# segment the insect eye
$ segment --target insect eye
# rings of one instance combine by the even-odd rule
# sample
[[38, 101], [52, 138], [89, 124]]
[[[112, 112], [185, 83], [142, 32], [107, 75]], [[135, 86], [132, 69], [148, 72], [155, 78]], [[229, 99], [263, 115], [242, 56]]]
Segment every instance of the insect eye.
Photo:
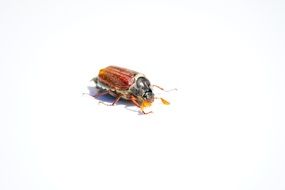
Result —
[[150, 84], [149, 80], [144, 77], [139, 77], [141, 78], [138, 78], [136, 83], [137, 87], [141, 89], [143, 88], [147, 88], [151, 85]]

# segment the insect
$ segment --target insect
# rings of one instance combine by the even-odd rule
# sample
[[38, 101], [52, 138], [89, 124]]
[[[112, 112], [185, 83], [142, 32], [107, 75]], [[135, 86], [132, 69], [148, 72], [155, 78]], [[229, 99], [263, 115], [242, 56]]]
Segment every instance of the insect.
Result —
[[114, 102], [110, 105], [114, 105], [122, 98], [131, 101], [135, 106], [139, 107], [143, 114], [150, 113], [152, 112], [145, 112], [143, 108], [149, 107], [153, 103], [154, 99], [160, 99], [163, 104], [169, 105], [169, 102], [162, 98], [156, 98], [153, 92], [153, 87], [156, 87], [164, 91], [164, 89], [156, 85], [151, 85], [150, 81], [146, 78], [144, 74], [129, 69], [116, 66], [109, 66], [100, 70], [98, 76], [92, 79], [95, 83], [99, 91], [94, 97], [96, 98], [104, 95], [109, 94], [115, 97]]

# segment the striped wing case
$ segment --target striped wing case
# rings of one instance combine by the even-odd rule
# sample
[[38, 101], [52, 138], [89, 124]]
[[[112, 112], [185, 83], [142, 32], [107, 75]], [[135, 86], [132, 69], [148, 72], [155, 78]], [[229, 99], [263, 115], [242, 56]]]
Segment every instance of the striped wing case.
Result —
[[120, 90], [128, 90], [130, 87], [135, 81], [135, 75], [139, 73], [138, 72], [124, 68], [115, 66], [108, 66], [108, 67], [101, 69], [99, 72], [98, 78], [101, 83], [107, 86], [111, 89]]

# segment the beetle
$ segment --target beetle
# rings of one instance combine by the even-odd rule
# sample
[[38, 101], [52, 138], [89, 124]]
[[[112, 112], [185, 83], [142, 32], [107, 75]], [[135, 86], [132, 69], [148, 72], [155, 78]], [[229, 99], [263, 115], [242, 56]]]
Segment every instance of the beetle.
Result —
[[169, 105], [169, 102], [162, 98], [156, 98], [153, 92], [153, 87], [156, 87], [164, 91], [164, 89], [156, 85], [151, 85], [150, 81], [146, 77], [145, 75], [139, 72], [129, 69], [117, 66], [109, 66], [100, 70], [98, 76], [91, 80], [95, 82], [96, 87], [99, 91], [93, 98], [97, 98], [104, 95], [109, 94], [115, 97], [114, 102], [109, 105], [114, 105], [122, 98], [131, 101], [135, 106], [139, 107], [143, 114], [152, 113], [150, 112], [145, 112], [143, 108], [148, 107], [153, 103], [154, 99], [160, 99], [163, 104]]

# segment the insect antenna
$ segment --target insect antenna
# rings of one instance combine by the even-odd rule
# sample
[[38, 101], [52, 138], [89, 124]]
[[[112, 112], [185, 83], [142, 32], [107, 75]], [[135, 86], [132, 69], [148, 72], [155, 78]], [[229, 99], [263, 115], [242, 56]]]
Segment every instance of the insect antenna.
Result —
[[155, 99], [160, 99], [163, 104], [166, 105], [170, 105], [170, 102], [160, 97], [155, 97]]

